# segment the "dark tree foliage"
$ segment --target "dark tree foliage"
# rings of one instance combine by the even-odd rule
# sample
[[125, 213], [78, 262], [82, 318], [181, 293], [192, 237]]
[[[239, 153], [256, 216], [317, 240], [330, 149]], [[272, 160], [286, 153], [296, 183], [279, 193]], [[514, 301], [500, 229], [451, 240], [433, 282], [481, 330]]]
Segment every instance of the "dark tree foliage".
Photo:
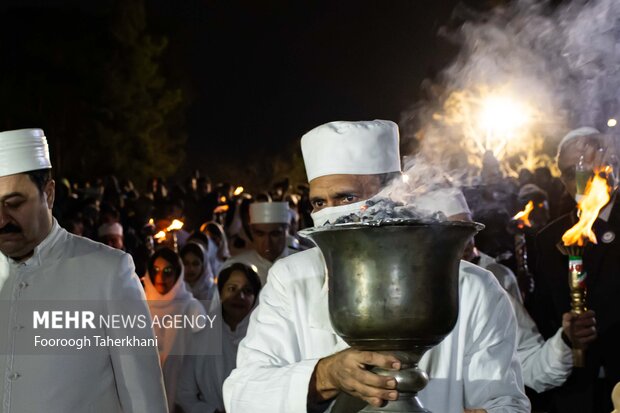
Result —
[[140, 181], [152, 175], [163, 176], [172, 175], [183, 161], [185, 138], [182, 110], [183, 98], [181, 91], [167, 84], [158, 64], [167, 45], [165, 38], [155, 38], [148, 34], [143, 0], [117, 0], [107, 9], [95, 15], [64, 9], [13, 9], [0, 16], [0, 97], [3, 109], [0, 113], [0, 126], [2, 130], [39, 126], [44, 129], [50, 143], [56, 176], [66, 175], [83, 179], [112, 174]]

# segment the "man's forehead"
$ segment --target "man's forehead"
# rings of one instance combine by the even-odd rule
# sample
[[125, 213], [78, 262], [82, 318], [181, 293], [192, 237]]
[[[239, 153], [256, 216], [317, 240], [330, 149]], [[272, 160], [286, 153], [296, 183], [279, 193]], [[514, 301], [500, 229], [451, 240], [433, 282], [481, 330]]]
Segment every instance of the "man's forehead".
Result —
[[12, 175], [0, 177], [0, 198], [5, 197], [10, 194], [21, 194], [25, 196], [32, 193], [37, 190], [35, 185], [27, 174], [16, 174]]
[[369, 183], [379, 180], [379, 175], [355, 175], [339, 174], [337, 175], [327, 175], [316, 178], [309, 182], [310, 193], [327, 190], [330, 191], [337, 192], [348, 189], [352, 190], [363, 186]]

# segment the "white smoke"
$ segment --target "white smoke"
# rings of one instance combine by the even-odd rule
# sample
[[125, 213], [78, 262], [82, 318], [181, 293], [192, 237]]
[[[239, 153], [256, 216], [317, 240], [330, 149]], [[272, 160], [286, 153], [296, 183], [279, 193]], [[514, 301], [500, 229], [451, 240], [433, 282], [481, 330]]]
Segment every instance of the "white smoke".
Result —
[[[430, 87], [431, 96], [413, 110], [404, 114], [401, 124], [405, 130], [411, 118], [415, 119], [416, 137], [420, 140], [419, 153], [435, 165], [440, 165], [449, 174], [456, 170], [460, 176], [464, 169], [474, 165], [477, 169], [469, 172], [478, 173], [482, 163], [482, 151], [468, 138], [472, 133], [461, 122], [441, 116], [448, 98], [456, 92], [475, 98], [477, 94], [490, 90], [499, 90], [533, 107], [536, 113], [531, 132], [532, 142], [520, 138], [508, 143], [507, 147], [520, 145], [521, 154], [514, 148], [512, 162], [528, 150], [536, 156], [546, 154], [550, 160], [561, 137], [569, 130], [579, 126], [593, 126], [606, 129], [607, 119], [620, 116], [618, 93], [620, 89], [620, 2], [613, 0], [574, 1], [554, 8], [547, 2], [520, 0], [464, 24], [455, 32], [448, 34], [450, 38], [459, 41], [461, 48], [453, 63], [442, 72], [438, 82]], [[462, 118], [472, 117], [471, 113], [460, 111], [458, 115]], [[404, 136], [412, 135], [411, 131], [404, 130]]]

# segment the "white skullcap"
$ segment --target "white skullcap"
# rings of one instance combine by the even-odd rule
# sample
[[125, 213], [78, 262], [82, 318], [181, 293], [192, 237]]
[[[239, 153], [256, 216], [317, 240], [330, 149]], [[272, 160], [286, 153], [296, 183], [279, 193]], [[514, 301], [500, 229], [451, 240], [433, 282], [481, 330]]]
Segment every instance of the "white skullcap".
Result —
[[119, 223], [115, 222], [116, 223], [105, 223], [101, 225], [98, 229], [98, 235], [100, 238], [104, 236], [110, 235], [114, 235], [123, 236], [123, 229], [121, 225]]
[[255, 202], [250, 205], [250, 224], [265, 224], [278, 223], [289, 224], [289, 210], [287, 202]]
[[419, 209], [434, 212], [441, 211], [449, 218], [456, 215], [471, 213], [463, 193], [458, 188], [447, 188], [433, 191], [415, 198], [412, 203]]
[[382, 120], [356, 122], [338, 121], [318, 126], [304, 135], [301, 140], [302, 152], [307, 176], [309, 181], [322, 176], [338, 174], [357, 175], [373, 175], [400, 171], [399, 138], [398, 127], [394, 122]]
[[581, 127], [571, 131], [565, 135], [559, 144], [557, 154], [559, 155], [563, 147], [569, 143], [577, 138], [600, 134], [600, 131], [592, 127]]
[[47, 169], [51, 168], [49, 149], [43, 130], [39, 129], [21, 129], [12, 131], [0, 132], [0, 176], [6, 176], [36, 170]]

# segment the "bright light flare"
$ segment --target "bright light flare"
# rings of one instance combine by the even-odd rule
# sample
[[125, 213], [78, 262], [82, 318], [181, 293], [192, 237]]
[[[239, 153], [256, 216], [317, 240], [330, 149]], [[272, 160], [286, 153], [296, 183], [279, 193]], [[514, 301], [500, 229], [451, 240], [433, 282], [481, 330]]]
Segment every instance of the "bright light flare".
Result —
[[608, 120], [607, 125], [608, 127], [612, 128], [616, 126], [617, 126], [617, 120], [613, 118], [612, 118]]
[[594, 177], [588, 182], [584, 196], [578, 205], [580, 216], [579, 221], [574, 226], [564, 233], [562, 240], [566, 247], [574, 246], [583, 247], [589, 241], [596, 244], [597, 240], [592, 228], [602, 208], [609, 202], [611, 189], [607, 181], [606, 176], [611, 172], [611, 168], [607, 167], [603, 172], [602, 177], [599, 172], [595, 173]]
[[531, 227], [531, 223], [529, 219], [529, 217], [530, 213], [534, 210], [534, 206], [533, 201], [529, 201], [524, 210], [516, 214], [512, 219], [518, 222], [518, 226], [521, 230], [522, 229], [526, 226], [527, 227]]
[[183, 228], [184, 224], [183, 222], [177, 219], [174, 219], [170, 226], [169, 225], [166, 229], [166, 232], [174, 231], [179, 230]]
[[496, 133], [506, 135], [511, 133], [527, 124], [530, 118], [527, 108], [518, 102], [504, 96], [488, 96], [482, 103], [480, 118], [481, 126]]
[[479, 117], [480, 129], [485, 133], [484, 146], [485, 150], [492, 150], [495, 156], [499, 156], [509, 140], [513, 139], [529, 122], [531, 117], [528, 108], [517, 101], [505, 96], [500, 96], [490, 95], [482, 100]]
[[238, 196], [242, 194], [244, 191], [244, 187], [240, 186], [236, 188], [234, 192], [234, 196]]
[[166, 232], [162, 230], [163, 231], [160, 231], [156, 234], [154, 236], [155, 239], [159, 241], [161, 241], [165, 239], [166, 237]]

